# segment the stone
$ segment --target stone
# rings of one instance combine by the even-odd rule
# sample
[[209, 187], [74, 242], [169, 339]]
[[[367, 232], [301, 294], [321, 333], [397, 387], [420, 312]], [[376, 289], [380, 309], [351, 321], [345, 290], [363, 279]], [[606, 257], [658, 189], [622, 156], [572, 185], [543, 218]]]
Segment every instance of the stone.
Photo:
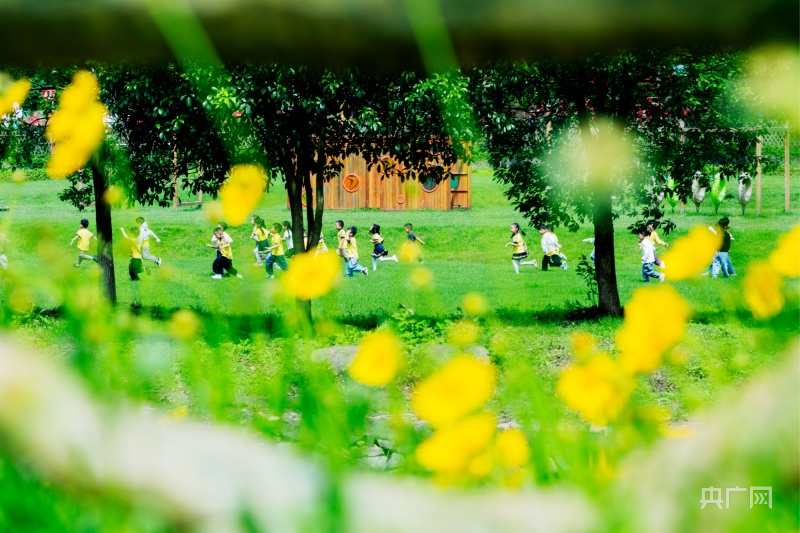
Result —
[[310, 356], [311, 360], [315, 362], [327, 362], [334, 371], [338, 374], [344, 374], [348, 369], [358, 350], [358, 346], [333, 346], [326, 348], [318, 349], [313, 351]]

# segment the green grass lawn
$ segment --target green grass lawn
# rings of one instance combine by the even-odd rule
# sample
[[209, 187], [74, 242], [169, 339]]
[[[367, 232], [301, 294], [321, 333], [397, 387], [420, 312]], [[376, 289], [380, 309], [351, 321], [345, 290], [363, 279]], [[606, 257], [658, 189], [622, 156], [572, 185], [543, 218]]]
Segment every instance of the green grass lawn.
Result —
[[[383, 212], [375, 210], [327, 211], [325, 221], [326, 242], [335, 242], [334, 220], [341, 219], [360, 228], [362, 264], [371, 268], [366, 233], [372, 222], [382, 226], [387, 248], [393, 253], [405, 239], [403, 224], [413, 222], [417, 234], [426, 242], [423, 265], [435, 275], [432, 287], [417, 289], [408, 280], [413, 265], [384, 263], [368, 276], [342, 280], [341, 287], [313, 304], [315, 317], [368, 328], [393, 315], [402, 306], [414, 309], [416, 319], [427, 319], [428, 340], [441, 341], [446, 320], [456, 316], [463, 295], [472, 291], [484, 294], [492, 310], [481, 339], [501, 366], [514, 370], [511, 375], [541, 377], [543, 390], [552, 393], [560, 369], [570, 361], [569, 336], [578, 329], [596, 334], [603, 348], [612, 349], [618, 318], [575, 323], [566, 313], [577, 305], [587, 305], [585, 284], [574, 272], [578, 257], [592, 250], [582, 239], [592, 236], [591, 226], [583, 225], [577, 233], [557, 230], [571, 269], [546, 272], [528, 267], [514, 276], [508, 247], [509, 223], [525, 221], [512, 209], [488, 171], [475, 172], [472, 211]], [[273, 335], [293, 337], [293, 332], [278, 331], [263, 320], [265, 316], [277, 317], [295, 304], [274, 296], [275, 280], [266, 280], [263, 267], [254, 268], [249, 226], [232, 229], [235, 262], [245, 279], [211, 280], [213, 251], [205, 247], [213, 230], [201, 209], [117, 208], [113, 213], [115, 228], [132, 225], [136, 216], [142, 215], [163, 242], [154, 246], [155, 254], [164, 258], [164, 265], [138, 283], [128, 281], [127, 258], [119, 242], [115, 241], [116, 274], [120, 309], [128, 309], [133, 302], [160, 317], [173, 308], [193, 308], [229, 327], [223, 334], [229, 342], [230, 372], [237, 398], [246, 405], [264, 395], [264, 389], [283, 365], [276, 354], [304, 352], [323, 344], [356, 344], [364, 329], [351, 327], [329, 337], [295, 345], [291, 339], [276, 339]], [[797, 335], [797, 317], [759, 324], [743, 311], [736, 288], [742, 276], [731, 279], [704, 279], [676, 284], [693, 306], [694, 317], [684, 341], [674, 350], [668, 365], [637, 393], [643, 402], [665, 404], [679, 419], [713, 398], [726, 386], [743, 382], [753, 373], [771, 364], [775, 354], [785, 350], [785, 338]], [[92, 263], [73, 268], [75, 249], [66, 246], [84, 216], [94, 225], [92, 209], [82, 213], [56, 199], [64, 182], [45, 181], [18, 184], [0, 183], [0, 204], [10, 205], [10, 211], [0, 213], [0, 223], [12, 241], [6, 250], [12, 270], [62, 283], [96, 283], [98, 268]], [[696, 215], [692, 205], [684, 215], [670, 215], [679, 228], [665, 239], [670, 243], [697, 224], [710, 225], [723, 215], [731, 217], [734, 240], [731, 255], [738, 274], [746, 273], [748, 262], [767, 257], [777, 237], [799, 221], [797, 214], [783, 214], [782, 176], [768, 176], [764, 178], [763, 216], [755, 217], [753, 203], [743, 217], [736, 201], [728, 200], [715, 215], [709, 200]], [[638, 240], [625, 229], [632, 221], [623, 216], [615, 221], [618, 280], [623, 304], [641, 284]], [[48, 332], [35, 326], [17, 330], [26, 341], [57, 357], [68, 357], [74, 349], [58, 327]], [[283, 190], [276, 188], [266, 194], [257, 212], [269, 222], [289, 218]], [[173, 404], [181, 399], [181, 383], [169, 377], [151, 398]], [[152, 349], [160, 359], [169, 351], [164, 343], [143, 341], [143, 354]], [[538, 256], [539, 234], [531, 228], [526, 239], [534, 257]], [[39, 307], [56, 306], [45, 289], [36, 294]], [[800, 210], [800, 183], [793, 183], [792, 206]], [[653, 309], [653, 320], [658, 321], [658, 309]]]
[[[384, 263], [368, 278], [344, 279], [339, 290], [313, 304], [315, 315], [346, 320], [351, 317], [381, 317], [404, 305], [431, 317], [453, 315], [464, 294], [475, 290], [487, 296], [493, 309], [510, 319], [544, 314], [553, 309], [564, 309], [568, 302], [586, 303], [584, 282], [573, 272], [580, 254], [589, 254], [592, 246], [581, 240], [593, 236], [591, 225], [583, 225], [577, 233], [556, 229], [570, 263], [570, 270], [544, 272], [527, 267], [516, 277], [510, 263], [510, 248], [505, 248], [510, 222], [526, 223], [507, 201], [487, 170], [474, 174], [473, 209], [469, 211], [384, 212], [376, 210], [326, 211], [324, 229], [327, 243], [336, 242], [333, 222], [339, 218], [360, 229], [361, 265], [370, 266], [369, 225], [379, 223], [389, 251], [394, 253], [405, 239], [403, 224], [413, 222], [416, 232], [426, 243], [423, 260], [434, 276], [433, 287], [418, 291], [408, 282], [411, 265]], [[253, 267], [253, 241], [249, 240], [250, 226], [228, 229], [234, 240], [234, 265], [244, 274], [244, 280], [211, 280], [213, 251], [205, 247], [213, 227], [198, 208], [170, 209], [138, 206], [114, 209], [116, 271], [119, 301], [124, 306], [136, 301], [145, 307], [194, 307], [216, 314], [254, 314], [280, 310], [291, 304], [270, 298], [270, 286], [276, 282], [264, 279], [265, 269]], [[18, 184], [0, 183], [0, 203], [12, 206], [8, 212], [0, 212], [0, 223], [12, 241], [6, 250], [11, 265], [33, 273], [42, 268], [38, 239], [44, 235], [51, 236], [60, 249], [57, 264], [67, 270], [74, 261], [75, 249], [67, 247], [82, 217], [87, 217], [94, 232], [94, 213], [91, 208], [82, 213], [56, 199], [65, 182], [42, 181]], [[751, 260], [766, 257], [776, 237], [800, 220], [796, 214], [783, 214], [782, 176], [767, 176], [764, 180], [763, 217], [755, 218], [754, 200], [743, 217], [735, 200], [727, 200], [715, 215], [709, 199], [696, 215], [692, 204], [684, 215], [669, 215], [679, 224], [675, 233], [665, 237], [668, 242], [686, 233], [695, 224], [709, 225], [725, 214], [731, 218], [734, 241], [731, 255], [738, 272], [743, 273]], [[152, 245], [155, 254], [164, 258], [164, 266], [138, 284], [128, 281], [126, 254], [117, 238], [119, 226], [130, 227], [140, 214], [164, 242]], [[617, 273], [623, 303], [641, 283], [638, 240], [624, 229], [632, 222], [624, 216], [615, 221]], [[681, 283], [678, 288], [690, 299], [697, 313], [713, 313], [722, 309], [727, 290], [736, 280], [705, 280], [695, 283]], [[257, 212], [269, 222], [289, 219], [284, 192], [279, 185], [266, 194]], [[539, 258], [539, 232], [527, 227], [527, 241], [533, 257]], [[800, 209], [800, 185], [795, 177], [792, 205]], [[85, 263], [75, 275], [88, 277], [98, 267]]]

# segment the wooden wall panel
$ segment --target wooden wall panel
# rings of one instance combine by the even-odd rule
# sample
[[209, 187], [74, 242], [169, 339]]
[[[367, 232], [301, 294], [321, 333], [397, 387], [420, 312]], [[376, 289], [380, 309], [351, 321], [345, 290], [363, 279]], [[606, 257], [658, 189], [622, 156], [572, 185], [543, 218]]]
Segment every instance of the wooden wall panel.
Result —
[[[411, 180], [403, 184], [395, 173], [386, 177], [378, 171], [377, 167], [368, 170], [366, 161], [359, 156], [351, 155], [346, 159], [341, 173], [325, 185], [324, 194], [326, 209], [378, 208], [384, 210], [443, 210], [471, 208], [471, 167], [460, 161], [451, 169], [458, 180], [457, 187], [451, 191], [451, 179], [443, 180], [433, 192], [425, 191], [418, 180]], [[358, 189], [353, 192], [346, 191], [343, 181], [351, 174], [355, 174], [359, 181]], [[405, 199], [402, 203], [398, 199]]]

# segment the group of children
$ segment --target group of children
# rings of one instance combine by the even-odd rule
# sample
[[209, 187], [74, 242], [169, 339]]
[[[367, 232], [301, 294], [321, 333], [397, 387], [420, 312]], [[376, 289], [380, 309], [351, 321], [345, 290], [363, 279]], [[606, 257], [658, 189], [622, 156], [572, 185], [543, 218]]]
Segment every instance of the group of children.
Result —
[[[367, 277], [370, 271], [358, 263], [359, 257], [357, 238], [357, 227], [351, 226], [345, 229], [343, 220], [336, 220], [335, 225], [337, 232], [338, 244], [336, 252], [346, 263], [346, 277], [353, 277], [355, 273], [362, 273]], [[396, 263], [399, 261], [396, 255], [390, 255], [384, 244], [384, 238], [380, 235], [381, 227], [377, 224], [373, 224], [370, 229], [370, 242], [374, 247], [371, 255], [373, 271], [377, 270], [378, 262], [392, 261]], [[413, 225], [409, 223], [404, 226], [407, 240], [405, 246], [412, 246], [417, 248], [414, 254], [422, 264], [422, 261], [418, 246], [426, 244], [413, 232]]]
[[[149, 270], [144, 266], [143, 261], [150, 261], [160, 266], [163, 260], [154, 256], [150, 250], [150, 237], [154, 238], [158, 243], [162, 242], [149, 228], [143, 217], [136, 217], [136, 226], [129, 228], [130, 236], [124, 228], [120, 228], [131, 258], [129, 262], [129, 274], [132, 281], [138, 281], [141, 273], [146, 271], [149, 275]], [[90, 222], [86, 219], [81, 219], [78, 230], [68, 245], [72, 246], [77, 239], [78, 256], [74, 267], [79, 267], [84, 260], [98, 261], [96, 255], [90, 255], [89, 252], [92, 239], [97, 239], [88, 229]]]
[[[292, 257], [294, 246], [291, 224], [287, 221], [267, 226], [263, 218], [254, 215], [251, 220], [253, 227], [251, 237], [257, 243], [254, 249], [255, 266], [265, 265], [267, 278], [274, 278], [274, 266], [286, 271], [289, 267], [287, 259]], [[148, 261], [160, 266], [163, 260], [150, 253], [150, 238], [162, 242], [149, 228], [143, 217], [137, 217], [136, 226], [121, 230], [130, 254], [129, 273], [131, 280], [138, 281], [142, 272], [150, 273], [143, 261]], [[642, 276], [644, 283], [654, 279], [665, 280], [665, 273], [656, 272], [655, 267], [665, 268], [665, 263], [657, 258], [656, 245], [669, 246], [657, 234], [658, 221], [648, 219], [647, 224], [637, 230], [641, 252]], [[217, 251], [212, 265], [213, 279], [221, 279], [225, 276], [242, 277], [233, 266], [232, 239], [226, 230], [227, 226], [223, 223], [214, 229], [211, 241], [207, 246]], [[346, 262], [346, 277], [353, 277], [357, 273], [369, 274], [369, 269], [360, 265], [357, 237], [358, 228], [352, 225], [346, 229], [342, 220], [336, 220], [335, 225], [338, 241], [336, 252]], [[729, 253], [732, 239], [729, 217], [724, 217], [708, 229], [716, 234], [722, 233], [721, 245], [705, 274], [717, 278], [720, 273], [725, 277], [736, 275]], [[568, 270], [566, 258], [551, 225], [540, 224], [537, 228], [541, 236], [542, 259], [541, 268], [545, 272], [552, 266]], [[525, 234], [518, 223], [512, 223], [510, 240], [505, 246], [513, 246], [512, 263], [515, 273], [519, 274], [520, 266], [539, 266], [535, 259], [527, 260], [529, 252], [524, 238]], [[78, 241], [78, 253], [75, 268], [85, 260], [97, 261], [97, 257], [89, 254], [91, 240], [97, 238], [88, 230], [89, 222], [84, 218], [69, 245]], [[369, 230], [373, 250], [371, 256], [374, 272], [379, 262], [398, 262], [397, 255], [390, 255], [384, 244], [380, 226], [374, 223]], [[425, 244], [413, 231], [413, 224], [404, 225], [407, 242], [403, 245], [416, 248], [411, 255], [423, 263], [419, 247]], [[0, 239], [0, 268], [7, 268], [7, 259], [2, 250], [4, 239]], [[327, 251], [324, 236], [320, 236], [316, 254]], [[594, 249], [590, 257], [594, 263]], [[591, 243], [595, 239], [584, 239]]]
[[[547, 271], [550, 266], [557, 267], [567, 270], [568, 266], [566, 260], [566, 256], [561, 252], [562, 246], [559, 242], [557, 237], [553, 231], [553, 226], [546, 224], [540, 224], [537, 228], [542, 237], [541, 242], [541, 247], [543, 252], [542, 265], [542, 270]], [[525, 232], [521, 230], [518, 223], [512, 223], [510, 227], [511, 233], [510, 242], [506, 243], [506, 247], [513, 246], [512, 261], [512, 265], [516, 274], [519, 274], [519, 267], [523, 265], [530, 265], [537, 269], [538, 265], [537, 260], [524, 261], [529, 255], [526, 242], [524, 240]]]

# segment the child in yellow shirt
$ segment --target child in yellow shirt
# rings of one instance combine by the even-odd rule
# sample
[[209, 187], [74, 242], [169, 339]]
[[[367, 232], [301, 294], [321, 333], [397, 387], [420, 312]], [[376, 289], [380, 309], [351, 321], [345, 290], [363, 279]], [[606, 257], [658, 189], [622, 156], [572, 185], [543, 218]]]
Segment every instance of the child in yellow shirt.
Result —
[[523, 238], [525, 234], [520, 228], [519, 223], [512, 223], [510, 227], [511, 234], [510, 241], [504, 246], [513, 246], [512, 263], [516, 274], [519, 274], [519, 265], [530, 265], [535, 268], [538, 267], [536, 260], [526, 261], [522, 261], [529, 256], [526, 243]]
[[243, 278], [233, 266], [233, 260], [231, 244], [232, 240], [221, 226], [217, 226], [214, 230], [214, 237], [211, 242], [207, 247], [214, 248], [218, 254], [212, 264], [212, 270], [214, 274], [211, 279], [221, 279], [227, 270], [227, 275], [234, 275], [238, 278]]
[[358, 264], [358, 247], [356, 238], [357, 228], [353, 226], [348, 228], [345, 240], [347, 261], [346, 274], [347, 277], [353, 277], [354, 272], [359, 272], [367, 276], [369, 272], [368, 269]]
[[[128, 247], [131, 258], [129, 262], [129, 275], [132, 281], [139, 281], [139, 274], [144, 271], [142, 259], [142, 253], [138, 238], [129, 237], [124, 228], [120, 228], [121, 231]], [[129, 228], [132, 235], [137, 234], [139, 230], [136, 228]]]
[[270, 253], [265, 263], [266, 271], [266, 277], [270, 279], [274, 278], [274, 269], [273, 265], [277, 264], [282, 270], [287, 271], [288, 267], [285, 256], [285, 251], [281, 234], [282, 226], [280, 223], [274, 223], [270, 231], [270, 238], [269, 236], [270, 245], [267, 249]]
[[[648, 220], [646, 224], [647, 228], [650, 232], [650, 236], [648, 238], [653, 244], [655, 249], [656, 244], [666, 247], [670, 245], [659, 238], [659, 237], [655, 229], [659, 226], [659, 222], [655, 220]], [[657, 253], [654, 262], [663, 269], [665, 267], [665, 263], [657, 258]]]
[[87, 219], [82, 219], [80, 222], [80, 226], [72, 240], [70, 241], [69, 246], [72, 246], [75, 241], [78, 240], [78, 256], [76, 264], [74, 266], [78, 268], [83, 260], [92, 260], [97, 262], [97, 257], [88, 254], [91, 239], [97, 239], [88, 229], [89, 223]]

